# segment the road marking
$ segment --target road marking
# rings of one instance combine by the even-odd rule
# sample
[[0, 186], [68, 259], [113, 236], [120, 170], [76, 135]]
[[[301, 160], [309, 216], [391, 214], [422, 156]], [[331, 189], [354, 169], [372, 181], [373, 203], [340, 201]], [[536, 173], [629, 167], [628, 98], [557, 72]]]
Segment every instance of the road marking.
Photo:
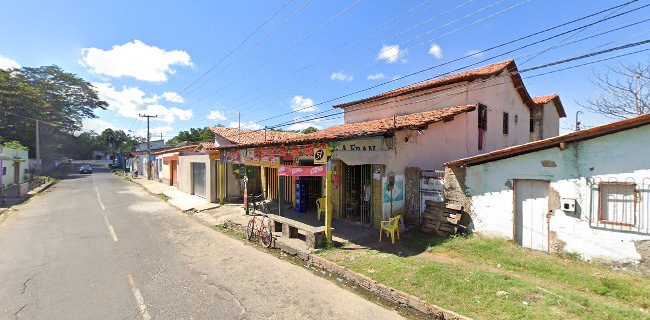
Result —
[[142, 296], [140, 291], [135, 284], [135, 282], [133, 276], [129, 274], [128, 276], [128, 280], [139, 309], [141, 315], [144, 320], [148, 320], [152, 319], [148, 312], [147, 307], [144, 302], [144, 300]]
[[118, 239], [114, 230], [113, 226], [110, 224], [106, 215], [104, 215], [104, 218], [110, 233], [114, 241], [117, 242], [118, 240]]
[[106, 209], [105, 205], [104, 205], [99, 192], [97, 186], [95, 182], [94, 176], [91, 176], [91, 178], [93, 182], [95, 191], [100, 205], [102, 209], [102, 210], [106, 210]]

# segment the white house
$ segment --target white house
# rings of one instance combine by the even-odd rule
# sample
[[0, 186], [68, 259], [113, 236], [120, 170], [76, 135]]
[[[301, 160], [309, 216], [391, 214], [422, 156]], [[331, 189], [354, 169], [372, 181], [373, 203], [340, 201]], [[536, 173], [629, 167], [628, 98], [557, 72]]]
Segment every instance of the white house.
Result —
[[543, 251], [556, 252], [562, 251], [576, 253], [588, 260], [597, 259], [631, 262], [639, 261], [642, 257], [636, 247], [640, 241], [650, 241], [650, 167], [648, 143], [650, 136], [650, 114], [631, 119], [471, 157], [447, 162], [445, 176], [445, 196], [448, 202], [461, 204], [471, 216], [470, 226], [474, 231], [513, 239], [523, 246]]
[[[425, 190], [432, 171], [443, 170], [446, 162], [559, 135], [559, 119], [566, 116], [558, 94], [531, 98], [518, 72], [514, 59], [501, 62], [460, 73], [415, 84], [393, 90], [368, 98], [333, 106], [344, 110], [345, 125], [360, 126], [369, 124], [374, 120], [394, 118], [397, 125], [402, 116], [413, 118], [425, 118], [431, 110], [446, 110], [455, 114], [434, 125], [413, 126], [394, 131], [392, 138], [387, 140], [387, 160], [382, 172], [383, 196], [386, 202], [383, 207], [383, 218], [404, 213], [411, 224], [419, 224], [424, 206], [424, 199], [431, 196], [429, 190]], [[388, 190], [389, 183], [402, 191]], [[464, 111], [453, 113], [451, 109]]]
[[0, 185], [7, 187], [11, 185], [19, 185], [27, 181], [28, 177], [26, 173], [28, 169], [28, 150], [19, 150], [0, 146]]

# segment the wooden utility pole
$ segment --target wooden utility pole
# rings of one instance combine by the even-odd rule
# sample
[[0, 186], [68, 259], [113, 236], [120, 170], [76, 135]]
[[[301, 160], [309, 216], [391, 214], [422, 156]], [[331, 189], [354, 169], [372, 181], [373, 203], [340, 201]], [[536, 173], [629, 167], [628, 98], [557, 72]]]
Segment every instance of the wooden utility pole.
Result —
[[147, 179], [150, 180], [152, 175], [151, 172], [151, 155], [150, 136], [150, 118], [156, 118], [157, 116], [158, 115], [153, 115], [139, 114], [139, 117], [146, 117], [147, 119]]
[[41, 170], [41, 163], [40, 144], [39, 124], [39, 120], [36, 120], [35, 126], [36, 132], [36, 149], [35, 153], [36, 157], [36, 166], [37, 174], [39, 174], [40, 176]]

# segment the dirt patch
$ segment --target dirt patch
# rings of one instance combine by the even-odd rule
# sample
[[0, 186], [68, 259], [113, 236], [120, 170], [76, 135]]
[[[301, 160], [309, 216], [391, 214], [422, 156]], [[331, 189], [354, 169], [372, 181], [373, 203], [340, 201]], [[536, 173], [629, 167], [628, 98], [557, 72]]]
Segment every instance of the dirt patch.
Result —
[[638, 252], [641, 256], [641, 260], [638, 267], [639, 271], [643, 272], [650, 275], [650, 240], [645, 240], [647, 241], [637, 241], [635, 244], [636, 248]]

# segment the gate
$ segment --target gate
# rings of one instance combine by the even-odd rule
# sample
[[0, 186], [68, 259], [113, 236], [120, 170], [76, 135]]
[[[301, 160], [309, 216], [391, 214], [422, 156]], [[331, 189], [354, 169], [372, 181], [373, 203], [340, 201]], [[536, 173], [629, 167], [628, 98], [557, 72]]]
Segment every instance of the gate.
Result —
[[420, 199], [419, 222], [421, 224], [424, 211], [426, 208], [425, 201], [429, 200], [436, 202], [444, 202], [444, 171], [424, 170], [420, 171]]
[[206, 196], [206, 168], [205, 163], [192, 163], [191, 168], [192, 166], [192, 174], [193, 194], [205, 198]]

